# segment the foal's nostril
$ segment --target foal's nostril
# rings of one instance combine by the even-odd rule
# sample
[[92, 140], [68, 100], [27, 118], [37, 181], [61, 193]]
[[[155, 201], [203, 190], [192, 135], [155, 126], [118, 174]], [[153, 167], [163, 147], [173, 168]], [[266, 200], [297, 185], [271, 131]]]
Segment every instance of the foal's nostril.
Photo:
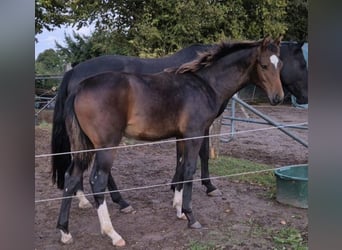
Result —
[[279, 95], [277, 93], [273, 99], [273, 102], [275, 105], [280, 103], [281, 101], [282, 103], [283, 98]]
[[282, 100], [282, 99], [278, 94], [274, 96], [271, 102], [272, 105], [276, 105], [280, 103]]

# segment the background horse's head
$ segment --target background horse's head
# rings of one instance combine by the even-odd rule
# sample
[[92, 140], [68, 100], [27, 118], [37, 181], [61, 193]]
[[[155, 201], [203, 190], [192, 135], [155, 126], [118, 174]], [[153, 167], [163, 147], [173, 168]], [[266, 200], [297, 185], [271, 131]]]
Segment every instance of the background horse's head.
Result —
[[281, 36], [273, 42], [270, 37], [265, 37], [262, 41], [260, 46], [258, 50], [257, 59], [256, 72], [258, 81], [256, 83], [266, 92], [270, 102], [272, 105], [276, 105], [283, 101], [284, 95], [281, 83], [280, 76], [280, 71], [282, 67], [282, 63], [279, 58], [280, 52], [280, 46]]
[[296, 98], [296, 102], [299, 104], [308, 104], [308, 71], [306, 62], [303, 54], [302, 47], [304, 42], [297, 43], [293, 42], [289, 43], [283, 43], [281, 47], [281, 59], [283, 63], [284, 67], [282, 69], [281, 76], [281, 80], [286, 89], [292, 93]]

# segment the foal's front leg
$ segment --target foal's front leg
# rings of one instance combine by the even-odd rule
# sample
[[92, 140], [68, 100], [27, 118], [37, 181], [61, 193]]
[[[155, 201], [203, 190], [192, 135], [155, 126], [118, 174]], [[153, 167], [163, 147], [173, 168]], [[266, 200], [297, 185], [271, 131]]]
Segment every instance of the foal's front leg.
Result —
[[202, 227], [201, 225], [195, 218], [192, 211], [192, 184], [193, 176], [196, 170], [197, 159], [202, 140], [200, 139], [193, 140], [185, 141], [184, 155], [184, 159], [183, 170], [185, 184], [184, 182], [183, 187], [183, 196], [182, 211], [188, 219], [188, 226], [194, 229], [198, 229]]
[[[201, 162], [201, 177], [202, 181], [201, 183], [207, 188], [206, 192], [208, 196], [221, 196], [222, 194], [219, 189], [216, 188], [211, 182], [209, 175], [209, 139], [208, 137], [204, 137], [199, 154], [199, 155]], [[172, 180], [172, 183], [176, 183], [181, 180], [180, 179], [181, 174], [183, 170], [182, 171], [183, 148], [184, 146], [181, 140], [176, 143], [177, 158], [176, 161], [176, 170]], [[176, 184], [171, 184], [171, 188], [175, 193], [176, 189]], [[209, 128], [205, 133], [205, 136], [208, 136], [209, 132]]]
[[[184, 185], [177, 182], [181, 182], [184, 180], [183, 171], [183, 167], [182, 165], [184, 162], [183, 154], [184, 150], [184, 142], [179, 140], [176, 144], [177, 158], [176, 171], [174, 176], [172, 180], [171, 188], [174, 192], [173, 207], [176, 208], [176, 214], [178, 219], [186, 219], [186, 217], [182, 211], [182, 205], [183, 190], [183, 186]], [[179, 183], [178, 184], [174, 184], [174, 183]]]
[[[221, 196], [222, 194], [219, 189], [216, 188], [211, 182], [209, 175], [209, 137], [204, 137], [199, 154], [201, 162], [201, 173], [202, 185], [206, 186], [207, 189], [206, 192], [208, 196]], [[209, 129], [206, 129], [205, 134], [205, 136], [209, 136]]]
[[[183, 168], [182, 170], [183, 159], [184, 145], [184, 141], [177, 141], [176, 144], [176, 170], [172, 180], [171, 188], [174, 192], [175, 191], [177, 184], [172, 184], [179, 182], [183, 176]], [[179, 139], [178, 137], [177, 139]]]

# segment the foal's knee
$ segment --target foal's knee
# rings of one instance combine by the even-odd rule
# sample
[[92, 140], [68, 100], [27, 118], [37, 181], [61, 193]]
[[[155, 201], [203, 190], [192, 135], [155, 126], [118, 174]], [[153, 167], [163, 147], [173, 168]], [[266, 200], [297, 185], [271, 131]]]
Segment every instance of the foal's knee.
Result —
[[79, 176], [73, 176], [66, 172], [65, 174], [64, 191], [66, 194], [71, 195], [76, 192], [77, 187], [79, 186], [81, 181], [81, 177]]
[[102, 204], [104, 200], [104, 194], [101, 192], [104, 192], [107, 186], [108, 180], [108, 174], [107, 174], [100, 170], [101, 171], [96, 172], [94, 175], [90, 177], [90, 184], [92, 188], [93, 191], [96, 204], [97, 208], [100, 204]]
[[189, 166], [185, 168], [184, 173], [184, 179], [186, 180], [190, 180], [192, 179], [194, 174], [195, 174], [196, 168], [192, 166]]
[[108, 174], [100, 170], [101, 171], [96, 172], [91, 178], [90, 176], [90, 183], [93, 188], [97, 191], [99, 191], [103, 190], [107, 187], [108, 179]]

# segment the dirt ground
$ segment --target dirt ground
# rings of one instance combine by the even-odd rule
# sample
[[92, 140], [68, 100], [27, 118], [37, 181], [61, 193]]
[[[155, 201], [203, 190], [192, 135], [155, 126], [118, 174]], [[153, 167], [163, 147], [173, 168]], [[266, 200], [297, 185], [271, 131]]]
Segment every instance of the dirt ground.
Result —
[[[188, 230], [186, 221], [178, 220], [172, 205], [173, 194], [168, 186], [122, 192], [123, 197], [135, 208], [136, 214], [121, 214], [117, 205], [111, 202], [109, 195], [105, 195], [113, 226], [126, 241], [127, 246], [121, 249], [188, 249], [203, 244], [210, 245], [212, 249], [277, 249], [273, 239], [274, 234], [287, 228], [295, 228], [300, 232], [303, 239], [307, 242], [308, 224], [307, 210], [281, 204], [266, 194], [267, 190], [260, 186], [237, 182], [229, 179], [217, 179], [212, 182], [224, 193], [221, 197], [208, 197], [200, 183], [196, 181], [193, 186], [193, 211], [204, 228], [197, 230]], [[73, 244], [64, 246], [60, 242], [60, 232], [55, 228], [61, 200], [35, 202], [35, 246], [36, 250], [47, 249], [113, 249], [109, 237], [101, 235], [96, 209], [79, 209], [75, 199], [72, 204], [69, 227], [74, 239]], [[308, 149], [276, 129], [247, 132], [242, 131], [270, 127], [253, 123], [236, 122], [237, 133], [232, 141], [220, 144], [220, 155], [227, 155], [267, 164], [274, 167], [308, 162]], [[120, 189], [167, 183], [171, 181], [175, 168], [175, 143], [167, 143], [159, 145], [129, 148], [119, 150], [112, 168], [113, 175]], [[37, 158], [35, 168], [35, 201], [61, 197], [61, 191], [51, 184], [50, 158]], [[296, 124], [308, 121], [308, 111], [294, 108], [289, 105], [273, 106], [262, 104], [255, 107], [277, 121], [283, 123]], [[36, 155], [50, 152], [51, 126], [45, 124], [44, 126], [36, 126]], [[289, 129], [308, 142], [308, 130]], [[237, 110], [237, 117], [256, 117], [250, 113], [246, 113], [240, 106]], [[89, 181], [85, 181], [85, 193], [90, 193]], [[229, 127], [223, 127], [221, 132], [228, 132]], [[198, 169], [194, 178], [199, 178], [200, 171]], [[92, 196], [89, 200], [94, 204]], [[49, 120], [45, 114], [45, 121]]]

